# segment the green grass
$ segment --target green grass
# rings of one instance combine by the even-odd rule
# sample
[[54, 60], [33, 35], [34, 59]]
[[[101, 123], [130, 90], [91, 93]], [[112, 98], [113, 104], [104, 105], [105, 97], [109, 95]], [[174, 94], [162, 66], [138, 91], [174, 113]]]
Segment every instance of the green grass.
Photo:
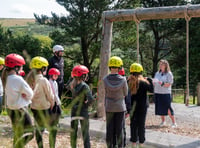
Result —
[[[177, 96], [173, 96], [173, 102], [176, 103], [184, 104], [184, 95], [175, 95]], [[193, 104], [193, 97], [191, 96], [190, 95], [189, 104]], [[197, 104], [197, 99], [195, 96], [195, 104]]]
[[3, 110], [1, 113], [1, 115], [8, 115], [6, 110]]

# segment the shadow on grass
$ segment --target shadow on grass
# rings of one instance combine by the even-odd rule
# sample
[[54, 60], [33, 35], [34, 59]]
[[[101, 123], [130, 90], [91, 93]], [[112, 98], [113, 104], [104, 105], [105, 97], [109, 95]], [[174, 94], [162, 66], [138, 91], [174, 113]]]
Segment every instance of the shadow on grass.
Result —
[[162, 129], [167, 127], [165, 126], [161, 127], [158, 125], [148, 125], [147, 124], [146, 129]]

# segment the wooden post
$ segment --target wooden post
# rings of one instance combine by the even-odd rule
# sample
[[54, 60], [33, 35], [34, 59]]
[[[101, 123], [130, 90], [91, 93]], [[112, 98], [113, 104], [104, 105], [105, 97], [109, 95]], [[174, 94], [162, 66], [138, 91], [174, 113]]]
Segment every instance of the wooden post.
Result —
[[102, 80], [104, 76], [108, 74], [109, 71], [108, 66], [108, 62], [111, 52], [111, 45], [112, 33], [112, 29], [113, 23], [108, 20], [105, 20], [103, 16], [103, 24], [102, 39], [102, 43], [100, 55], [100, 68], [99, 75], [98, 92], [97, 115], [100, 118], [105, 116], [105, 110], [104, 106], [105, 98], [105, 91], [103, 87], [103, 83]]
[[200, 82], [198, 82], [197, 87], [197, 105], [200, 106]]

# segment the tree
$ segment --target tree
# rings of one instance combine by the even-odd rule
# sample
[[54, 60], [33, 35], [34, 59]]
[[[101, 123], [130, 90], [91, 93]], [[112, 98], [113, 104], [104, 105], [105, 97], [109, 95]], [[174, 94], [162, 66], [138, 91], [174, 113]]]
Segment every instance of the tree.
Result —
[[[44, 15], [39, 16], [35, 14], [34, 15], [36, 19], [40, 24], [44, 24], [54, 26], [63, 29], [62, 33], [58, 34], [64, 37], [63, 38], [62, 40], [57, 40], [56, 43], [64, 45], [68, 45], [68, 46], [73, 44], [76, 43], [80, 44], [81, 53], [83, 58], [81, 63], [79, 64], [83, 64], [88, 67], [89, 70], [91, 70], [91, 66], [93, 63], [95, 59], [99, 57], [100, 49], [101, 25], [101, 16], [103, 11], [111, 8], [110, 4], [116, 0], [73, 0], [75, 1], [67, 0], [57, 0], [58, 4], [59, 4], [65, 8], [68, 15], [64, 16], [59, 16], [54, 13], [52, 13], [52, 17], [48, 17]], [[56, 39], [58, 36], [53, 35]]]

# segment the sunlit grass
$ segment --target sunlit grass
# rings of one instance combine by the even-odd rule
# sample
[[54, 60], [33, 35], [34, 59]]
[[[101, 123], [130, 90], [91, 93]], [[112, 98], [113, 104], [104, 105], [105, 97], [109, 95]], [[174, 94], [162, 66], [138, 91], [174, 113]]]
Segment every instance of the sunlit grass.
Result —
[[[184, 104], [184, 95], [175, 95], [177, 96], [173, 96], [173, 102], [176, 103]], [[189, 104], [193, 104], [193, 97], [191, 96], [190, 95]], [[195, 104], [197, 104], [197, 99], [195, 96]]]

